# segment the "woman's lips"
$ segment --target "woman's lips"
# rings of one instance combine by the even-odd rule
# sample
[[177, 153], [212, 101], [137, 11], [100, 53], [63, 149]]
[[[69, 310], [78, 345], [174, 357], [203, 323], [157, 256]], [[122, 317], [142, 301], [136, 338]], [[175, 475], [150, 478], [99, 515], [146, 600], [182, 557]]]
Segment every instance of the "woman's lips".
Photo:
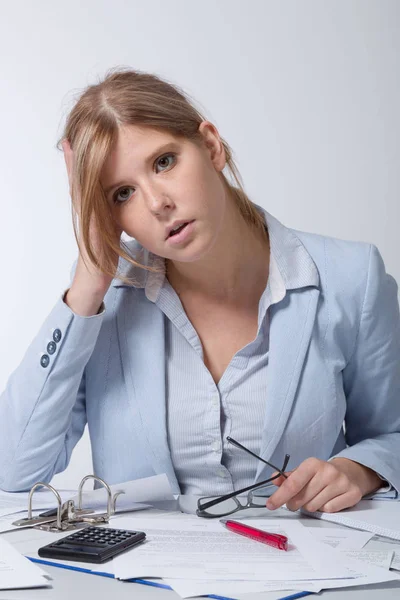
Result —
[[185, 224], [183, 228], [179, 230], [179, 232], [172, 235], [170, 234], [166, 241], [171, 245], [178, 245], [186, 241], [193, 231], [194, 227], [194, 219]]

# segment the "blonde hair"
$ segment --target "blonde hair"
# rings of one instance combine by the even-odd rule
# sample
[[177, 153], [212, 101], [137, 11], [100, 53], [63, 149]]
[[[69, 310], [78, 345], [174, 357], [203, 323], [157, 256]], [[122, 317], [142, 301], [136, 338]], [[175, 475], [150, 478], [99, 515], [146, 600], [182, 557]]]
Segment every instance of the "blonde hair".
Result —
[[[153, 74], [127, 68], [110, 70], [103, 80], [96, 84], [88, 86], [80, 96], [68, 115], [62, 136], [57, 145], [60, 150], [62, 140], [67, 138], [73, 151], [73, 179], [71, 186], [73, 224], [75, 237], [78, 243], [78, 221], [80, 226], [81, 239], [90, 261], [102, 272], [130, 284], [130, 280], [115, 272], [114, 255], [118, 255], [134, 266], [149, 270], [154, 270], [135, 261], [129, 253], [127, 245], [123, 242], [119, 244], [115, 234], [115, 220], [100, 183], [101, 172], [118, 135], [119, 128], [125, 125], [146, 126], [171, 133], [176, 137], [185, 138], [197, 144], [201, 142], [202, 136], [198, 129], [200, 123], [206, 119], [195, 107], [191, 97], [177, 86], [170, 83]], [[236, 202], [242, 217], [255, 229], [267, 235], [263, 217], [245, 193], [240, 174], [233, 159], [233, 153], [227, 142], [221, 138], [226, 155], [226, 166], [237, 185], [233, 186], [222, 172], [223, 183]], [[91, 220], [101, 235], [102, 247], [100, 251], [92, 246], [89, 232]]]

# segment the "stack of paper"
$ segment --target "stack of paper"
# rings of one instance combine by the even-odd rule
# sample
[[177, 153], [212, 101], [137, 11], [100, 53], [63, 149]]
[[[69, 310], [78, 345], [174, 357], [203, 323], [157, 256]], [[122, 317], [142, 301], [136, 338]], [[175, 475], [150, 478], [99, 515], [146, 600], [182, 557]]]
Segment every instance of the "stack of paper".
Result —
[[[356, 552], [372, 536], [361, 532], [355, 532], [363, 537], [346, 547], [346, 536], [338, 537], [331, 533], [321, 542], [322, 533], [315, 534], [295, 520], [255, 519], [240, 521], [267, 531], [287, 535], [290, 543], [288, 552], [278, 550], [228, 531], [216, 520], [210, 521], [187, 516], [174, 519], [140, 519], [140, 526], [147, 534], [147, 542], [113, 559], [114, 576], [120, 579], [160, 577], [182, 597], [212, 594], [234, 597], [244, 593], [278, 590], [304, 590], [317, 592], [322, 589], [345, 587], [396, 580], [400, 580], [400, 576], [388, 570], [393, 553], [365, 553], [355, 558]], [[117, 527], [131, 529], [139, 525], [136, 519], [120, 517], [115, 523]]]
[[382, 501], [362, 500], [355, 506], [336, 513], [315, 512], [311, 513], [302, 509], [300, 510], [309, 516], [357, 529], [368, 531], [378, 535], [400, 541], [400, 502], [396, 501]]

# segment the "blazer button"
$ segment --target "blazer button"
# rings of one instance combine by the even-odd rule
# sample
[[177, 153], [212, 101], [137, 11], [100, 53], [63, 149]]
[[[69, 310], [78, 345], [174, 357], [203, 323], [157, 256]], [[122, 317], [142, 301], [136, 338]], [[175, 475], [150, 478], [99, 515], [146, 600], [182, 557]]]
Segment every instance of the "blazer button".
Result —
[[60, 341], [62, 337], [61, 331], [59, 329], [55, 329], [55, 331], [53, 333], [53, 338], [54, 342], [60, 342]]
[[47, 345], [47, 353], [51, 355], [55, 353], [56, 349], [56, 343], [54, 341], [50, 341]]
[[50, 359], [48, 355], [47, 354], [43, 354], [40, 361], [41, 366], [45, 368], [49, 365]]

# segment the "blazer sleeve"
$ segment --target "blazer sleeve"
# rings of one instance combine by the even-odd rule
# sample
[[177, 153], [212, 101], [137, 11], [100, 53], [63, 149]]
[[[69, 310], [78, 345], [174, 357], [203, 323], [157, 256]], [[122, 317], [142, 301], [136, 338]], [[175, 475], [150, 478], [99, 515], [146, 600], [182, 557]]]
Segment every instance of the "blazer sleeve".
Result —
[[336, 455], [353, 460], [370, 468], [387, 481], [400, 493], [400, 329], [399, 306], [397, 294], [398, 287], [394, 279], [386, 273], [382, 258], [377, 248], [373, 244], [370, 248], [368, 271], [358, 333], [353, 353], [343, 372], [344, 389], [347, 400], [347, 406], [345, 420], [345, 434], [348, 447]]
[[63, 300], [64, 293], [58, 300], [28, 348], [20, 364], [9, 378], [4, 391], [0, 397], [0, 488], [6, 491], [28, 491], [36, 481], [49, 482], [55, 474], [62, 471], [67, 467], [73, 449], [83, 433], [86, 423], [85, 396], [85, 367], [94, 349], [105, 313], [104, 303], [97, 315], [86, 317], [76, 315]]

